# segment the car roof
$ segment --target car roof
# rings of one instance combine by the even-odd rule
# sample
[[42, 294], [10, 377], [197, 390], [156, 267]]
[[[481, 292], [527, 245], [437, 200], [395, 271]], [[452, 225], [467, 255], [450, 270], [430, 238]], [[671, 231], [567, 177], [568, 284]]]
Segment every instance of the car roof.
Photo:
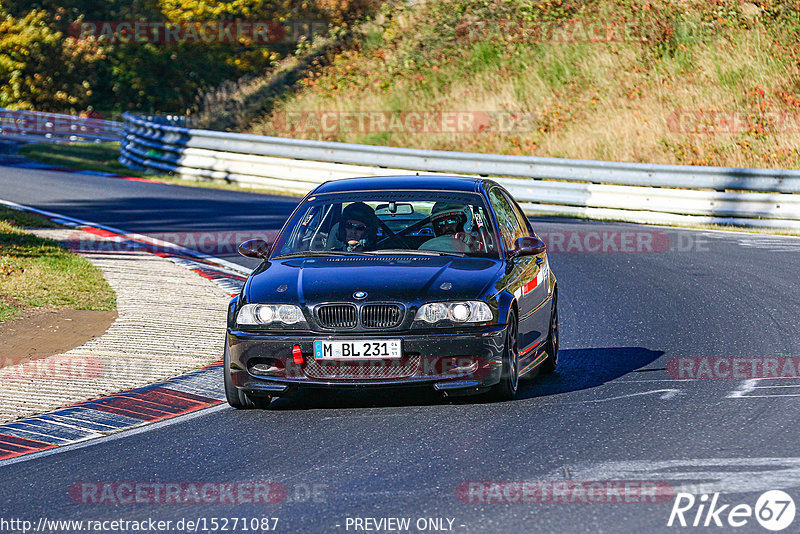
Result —
[[454, 191], [465, 192], [479, 192], [482, 188], [494, 183], [484, 178], [478, 177], [431, 175], [411, 175], [407, 176], [381, 176], [348, 178], [329, 181], [322, 184], [314, 190], [314, 194], [349, 192], [359, 191], [408, 190]]

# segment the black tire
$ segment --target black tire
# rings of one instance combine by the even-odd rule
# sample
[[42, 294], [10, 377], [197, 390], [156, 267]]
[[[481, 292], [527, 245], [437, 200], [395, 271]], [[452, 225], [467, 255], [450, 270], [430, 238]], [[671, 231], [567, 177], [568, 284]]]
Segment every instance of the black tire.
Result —
[[235, 387], [232, 382], [230, 366], [230, 359], [227, 336], [226, 337], [224, 351], [224, 387], [227, 401], [230, 406], [236, 409], [266, 408], [270, 403], [272, 399], [268, 396], [260, 397], [249, 395]]
[[498, 401], [506, 401], [513, 400], [517, 393], [519, 385], [519, 367], [518, 334], [518, 324], [516, 314], [512, 311], [509, 315], [506, 330], [501, 378], [500, 382], [492, 387], [489, 393], [492, 399]]
[[550, 374], [556, 371], [558, 360], [559, 345], [560, 341], [559, 336], [559, 327], [558, 316], [557, 299], [554, 297], [548, 336], [544, 349], [547, 355], [546, 359], [540, 366], [540, 373], [545, 374]]

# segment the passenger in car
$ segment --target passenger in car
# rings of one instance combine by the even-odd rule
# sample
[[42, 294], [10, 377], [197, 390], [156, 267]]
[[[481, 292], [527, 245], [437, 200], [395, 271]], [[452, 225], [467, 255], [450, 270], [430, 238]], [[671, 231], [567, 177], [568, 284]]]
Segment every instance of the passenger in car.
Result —
[[473, 247], [470, 242], [470, 235], [472, 228], [472, 214], [470, 208], [462, 204], [437, 202], [431, 210], [431, 223], [436, 236], [421, 245], [418, 250], [430, 250], [448, 252], [474, 252]]

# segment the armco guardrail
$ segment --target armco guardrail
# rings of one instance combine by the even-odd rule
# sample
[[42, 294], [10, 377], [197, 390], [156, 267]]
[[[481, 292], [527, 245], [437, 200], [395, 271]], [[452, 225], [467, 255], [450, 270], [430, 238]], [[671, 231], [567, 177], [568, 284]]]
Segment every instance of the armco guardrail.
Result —
[[14, 110], [0, 108], [0, 139], [7, 138], [22, 140], [45, 141], [116, 141], [120, 139], [123, 131], [123, 124], [119, 122], [97, 119], [80, 117], [71, 115], [30, 111]]
[[626, 163], [450, 152], [302, 140], [240, 134], [187, 128], [185, 119], [176, 117], [140, 117], [125, 113], [120, 162], [128, 166], [159, 173], [170, 172], [203, 180], [218, 180], [304, 193], [323, 181], [355, 176], [420, 173], [425, 174], [443, 173], [492, 176], [507, 188], [530, 214], [555, 214], [650, 223], [683, 224], [731, 224], [767, 228], [800, 228], [800, 171], [726, 168]]

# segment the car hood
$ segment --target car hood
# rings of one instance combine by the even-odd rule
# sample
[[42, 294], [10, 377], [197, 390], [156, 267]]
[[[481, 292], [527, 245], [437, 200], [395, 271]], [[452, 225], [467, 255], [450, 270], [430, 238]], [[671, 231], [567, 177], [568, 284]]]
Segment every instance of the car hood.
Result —
[[378, 257], [352, 256], [296, 258], [273, 261], [256, 269], [244, 288], [247, 302], [297, 302], [311, 305], [323, 302], [354, 301], [354, 292], [361, 291], [368, 293], [364, 301], [395, 301], [476, 299], [484, 295], [497, 281], [502, 264], [499, 260], [483, 258], [420, 255], [416, 256]]

